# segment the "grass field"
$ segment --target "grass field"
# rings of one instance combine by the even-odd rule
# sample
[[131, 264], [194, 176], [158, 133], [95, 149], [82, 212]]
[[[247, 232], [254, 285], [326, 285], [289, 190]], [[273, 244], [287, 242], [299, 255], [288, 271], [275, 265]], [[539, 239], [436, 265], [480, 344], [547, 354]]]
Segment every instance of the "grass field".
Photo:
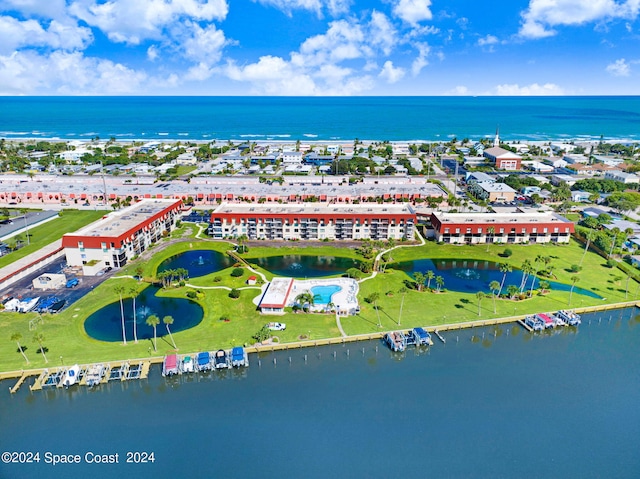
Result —
[[56, 240], [61, 238], [64, 234], [78, 230], [84, 226], [101, 218], [107, 212], [103, 211], [95, 211], [67, 209], [60, 212], [60, 217], [38, 226], [29, 229], [30, 237], [30, 245], [24, 247], [0, 258], [0, 267], [3, 267], [15, 261], [32, 253]]
[[[432, 326], [441, 324], [519, 315], [541, 311], [552, 311], [568, 307], [570, 293], [552, 290], [547, 294], [517, 301], [487, 297], [480, 302], [480, 316], [475, 293], [401, 291], [410, 276], [390, 265], [385, 272], [361, 282], [358, 297], [361, 307], [361, 314], [342, 319], [342, 325], [347, 335], [418, 326]], [[184, 298], [189, 290], [199, 289], [201, 293], [196, 301], [204, 308], [204, 318], [197, 327], [173, 335], [181, 353], [190, 353], [253, 343], [252, 337], [267, 321], [274, 320], [287, 323], [286, 331], [276, 333], [281, 342], [291, 342], [307, 336], [316, 339], [340, 336], [334, 316], [324, 314], [288, 313], [282, 316], [264, 316], [257, 313], [254, 301], [260, 294], [259, 289], [243, 289], [239, 299], [229, 299], [227, 288], [244, 288], [248, 271], [240, 278], [230, 277], [231, 267], [203, 277], [189, 279], [190, 286], [161, 290], [159, 295]], [[19, 332], [31, 363], [28, 367], [43, 367], [45, 363], [33, 338], [35, 332], [42, 332], [45, 337], [44, 345], [48, 350], [50, 365], [81, 363], [143, 357], [150, 355], [151, 341], [147, 340], [127, 344], [102, 342], [87, 337], [82, 323], [93, 312], [117, 300], [115, 285], [146, 287], [147, 283], [121, 277], [112, 278], [58, 315], [43, 315], [43, 322], [33, 331], [29, 331], [29, 319], [38, 318], [36, 314], [0, 313], [0, 368], [4, 371], [27, 367], [10, 335]], [[401, 247], [390, 252], [395, 262], [424, 258], [459, 258], [507, 262], [517, 269], [526, 258], [533, 262], [538, 255], [550, 257], [554, 266], [555, 281], [570, 283], [573, 276], [581, 278], [576, 286], [598, 292], [605, 300], [573, 293], [571, 307], [591, 306], [637, 299], [640, 286], [631, 280], [627, 291], [627, 279], [620, 270], [607, 267], [603, 258], [591, 252], [586, 253], [581, 273], [570, 272], [572, 264], [580, 264], [584, 249], [575, 241], [567, 245], [510, 245], [513, 255], [508, 258], [501, 257], [505, 246], [455, 246], [430, 243], [416, 247]], [[187, 233], [192, 224], [173, 234], [172, 239], [180, 242], [168, 245], [169, 238], [150, 249], [151, 257], [135, 261], [119, 272], [118, 276], [133, 275], [140, 267], [147, 282], [153, 278], [159, 264], [165, 259], [187, 249], [211, 249], [223, 253], [232, 247], [230, 243], [193, 239]], [[244, 256], [250, 264], [252, 258], [269, 255], [300, 254], [348, 256], [358, 258], [354, 250], [327, 246], [307, 248], [287, 244], [287, 248], [253, 248]], [[159, 324], [158, 352], [153, 355], [163, 355], [174, 349], [165, 335], [164, 325]], [[378, 292], [377, 310], [363, 299]], [[220, 276], [222, 280], [215, 283], [214, 276]], [[220, 321], [222, 316], [228, 317], [230, 321]]]

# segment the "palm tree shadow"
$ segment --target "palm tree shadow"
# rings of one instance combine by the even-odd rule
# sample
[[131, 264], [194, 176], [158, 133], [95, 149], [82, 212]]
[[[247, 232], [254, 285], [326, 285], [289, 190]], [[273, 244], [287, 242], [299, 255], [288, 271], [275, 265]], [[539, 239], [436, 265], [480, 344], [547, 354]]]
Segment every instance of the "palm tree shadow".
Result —
[[377, 326], [377, 319], [376, 321], [372, 321], [368, 319], [361, 314], [358, 314], [357, 317], [364, 321], [373, 325]]

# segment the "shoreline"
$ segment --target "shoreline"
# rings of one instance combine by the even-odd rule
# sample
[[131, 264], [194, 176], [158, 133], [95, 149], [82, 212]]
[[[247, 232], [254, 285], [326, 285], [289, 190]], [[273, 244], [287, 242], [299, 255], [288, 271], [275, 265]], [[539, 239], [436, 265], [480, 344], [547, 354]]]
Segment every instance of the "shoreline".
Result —
[[[407, 330], [400, 325], [397, 329], [339, 337], [333, 337], [314, 340], [302, 340], [284, 343], [276, 343], [261, 345], [255, 345], [243, 347], [248, 354], [256, 354], [294, 349], [299, 349], [381, 339], [389, 332]], [[503, 324], [517, 323], [530, 315], [526, 314], [499, 318], [469, 321], [458, 323], [451, 323], [440, 325], [422, 326], [426, 331], [437, 335], [438, 332], [451, 331]], [[0, 371], [0, 382], [17, 378], [22, 386], [26, 378], [39, 376], [47, 370], [63, 370], [70, 365], [53, 365], [48, 368], [39, 368], [8, 371]], [[590, 306], [570, 309], [579, 314], [603, 312], [633, 307], [640, 308], [640, 301], [630, 301], [594, 306]], [[151, 364], [162, 364], [165, 356], [152, 356], [148, 357], [120, 359], [98, 362], [103, 364], [118, 363], [124, 363], [147, 362]], [[198, 354], [197, 350], [178, 354], [186, 355]], [[98, 363], [82, 362], [83, 366]], [[18, 389], [14, 387], [8, 387], [11, 392]]]

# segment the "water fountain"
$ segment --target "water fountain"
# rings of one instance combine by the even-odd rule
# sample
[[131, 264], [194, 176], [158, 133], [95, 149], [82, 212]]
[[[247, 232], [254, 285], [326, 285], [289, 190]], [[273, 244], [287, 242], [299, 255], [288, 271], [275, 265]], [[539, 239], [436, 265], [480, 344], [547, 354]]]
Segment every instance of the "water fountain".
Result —
[[456, 277], [464, 279], [479, 279], [480, 275], [479, 273], [469, 268], [466, 268], [455, 273]]
[[198, 261], [198, 265], [204, 265], [203, 257], [201, 256], [199, 256]]

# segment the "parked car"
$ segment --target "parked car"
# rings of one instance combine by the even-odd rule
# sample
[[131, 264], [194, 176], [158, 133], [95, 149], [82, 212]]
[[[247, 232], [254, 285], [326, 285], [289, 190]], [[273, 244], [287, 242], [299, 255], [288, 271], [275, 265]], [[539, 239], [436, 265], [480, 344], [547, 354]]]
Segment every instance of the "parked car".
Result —
[[275, 322], [271, 322], [267, 324], [268, 329], [274, 331], [282, 331], [286, 330], [286, 325], [285, 323]]
[[79, 284], [79, 282], [78, 278], [72, 278], [67, 281], [66, 286], [68, 288], [73, 288]]

